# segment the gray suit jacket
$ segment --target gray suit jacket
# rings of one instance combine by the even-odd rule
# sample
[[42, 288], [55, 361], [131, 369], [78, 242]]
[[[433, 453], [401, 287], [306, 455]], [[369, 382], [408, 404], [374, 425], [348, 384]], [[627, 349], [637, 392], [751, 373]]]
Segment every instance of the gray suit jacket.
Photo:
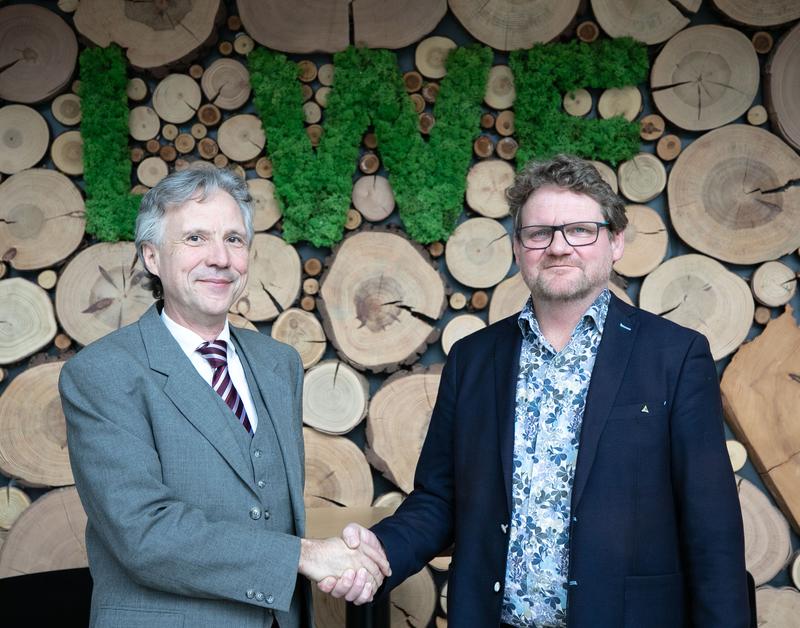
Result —
[[110, 334], [83, 349], [65, 365], [59, 380], [75, 483], [88, 516], [86, 539], [93, 580], [92, 625], [133, 627], [192, 626], [259, 627], [272, 625], [273, 613], [288, 612], [293, 598], [301, 601], [304, 621], [311, 626], [309, 583], [296, 575], [301, 541], [305, 526], [303, 502], [303, 447], [301, 413], [303, 368], [295, 350], [262, 334], [231, 328], [231, 334], [256, 379], [258, 389], [250, 391], [266, 404], [267, 416], [259, 416], [259, 430], [274, 427], [273, 451], [284, 459], [284, 496], [287, 484], [292, 513], [284, 513], [285, 531], [274, 530], [276, 517], [254, 516], [269, 510], [272, 477], [257, 485], [253, 462], [238, 439], [246, 434], [186, 357], [152, 306], [138, 322]]

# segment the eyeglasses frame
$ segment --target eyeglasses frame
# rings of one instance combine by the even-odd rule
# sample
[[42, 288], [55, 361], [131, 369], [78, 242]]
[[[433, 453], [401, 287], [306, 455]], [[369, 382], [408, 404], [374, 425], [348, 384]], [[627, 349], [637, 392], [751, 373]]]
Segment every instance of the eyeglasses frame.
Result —
[[[523, 225], [517, 228], [515, 233], [518, 241], [522, 247], [528, 250], [544, 250], [548, 248], [552, 245], [556, 232], [560, 232], [566, 243], [571, 247], [575, 247], [590, 246], [596, 243], [599, 238], [600, 229], [604, 227], [608, 228], [612, 225], [606, 221], [601, 222], [595, 221], [573, 221], [575, 222], [565, 223], [559, 226], [553, 225]], [[595, 238], [592, 242], [588, 242], [580, 244], [573, 244], [568, 240], [564, 228], [577, 224], [593, 224], [597, 226], [598, 230]], [[530, 247], [524, 244], [521, 237], [521, 230], [529, 228], [535, 228], [535, 227], [552, 229], [550, 239], [545, 246]]]

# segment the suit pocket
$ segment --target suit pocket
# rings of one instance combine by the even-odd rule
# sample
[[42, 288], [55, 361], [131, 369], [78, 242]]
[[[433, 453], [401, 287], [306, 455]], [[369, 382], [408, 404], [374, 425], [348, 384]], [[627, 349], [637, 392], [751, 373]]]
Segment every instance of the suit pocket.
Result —
[[682, 628], [685, 624], [684, 579], [681, 573], [651, 576], [630, 576], [625, 578], [624, 621], [624, 628]]
[[663, 416], [666, 412], [665, 400], [661, 400], [644, 400], [636, 402], [614, 405], [609, 414], [608, 421], [625, 420], [645, 420], [652, 419]]
[[184, 614], [179, 612], [150, 609], [140, 609], [120, 607], [100, 607], [97, 612], [92, 618], [91, 624], [92, 628], [182, 628], [184, 624]]

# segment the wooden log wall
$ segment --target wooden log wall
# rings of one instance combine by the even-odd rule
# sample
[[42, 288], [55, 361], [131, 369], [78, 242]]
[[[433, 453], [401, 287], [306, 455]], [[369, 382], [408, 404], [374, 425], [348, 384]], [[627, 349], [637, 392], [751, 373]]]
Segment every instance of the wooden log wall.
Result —
[[[309, 521], [319, 532], [348, 516], [331, 508], [356, 507], [368, 517], [392, 511], [412, 487], [413, 469], [425, 434], [445, 356], [457, 339], [519, 310], [527, 295], [512, 260], [505, 190], [516, 169], [515, 90], [507, 52], [547, 41], [585, 41], [630, 35], [646, 42], [652, 68], [648, 82], [622, 89], [581, 89], [563, 95], [563, 111], [572, 116], [601, 119], [619, 115], [640, 125], [640, 153], [615, 167], [597, 161], [601, 173], [630, 203], [625, 256], [616, 264], [611, 289], [629, 301], [707, 335], [722, 380], [731, 462], [739, 477], [750, 569], [759, 585], [759, 622], [794, 627], [799, 606], [800, 560], [790, 560], [800, 532], [800, 333], [796, 311], [800, 237], [800, 22], [800, 4], [778, 0], [649, 0], [632, 6], [623, 0], [503, 2], [499, 0], [403, 0], [346, 2], [234, 0], [128, 3], [118, 0], [51, 0], [32, 4], [9, 2], [0, 7], [0, 469], [0, 577], [85, 565], [84, 516], [72, 484], [56, 382], [62, 362], [82, 346], [139, 317], [151, 302], [131, 243], [100, 243], [85, 234], [80, 96], [76, 57], [85, 46], [119, 43], [127, 51], [132, 192], [144, 192], [169, 172], [203, 159], [247, 177], [255, 205], [254, 256], [269, 263], [253, 263], [250, 287], [231, 310], [231, 320], [296, 346], [307, 370], [305, 404]], [[495, 48], [495, 58], [475, 139], [461, 222], [448, 241], [419, 246], [403, 232], [375, 133], [364, 135], [344, 240], [331, 250], [288, 244], [281, 238], [281, 213], [262, 124], [253, 107], [246, 58], [257, 44], [287, 53], [298, 65], [309, 141], [316, 147], [324, 130], [327, 98], [336, 87], [332, 53], [352, 44], [395, 49], [423, 136], [436, 127], [433, 110], [449, 49], [476, 41]], [[395, 592], [392, 625], [446, 626], [448, 557], [441, 557]], [[344, 610], [340, 602], [317, 598], [319, 626], [343, 626]]]

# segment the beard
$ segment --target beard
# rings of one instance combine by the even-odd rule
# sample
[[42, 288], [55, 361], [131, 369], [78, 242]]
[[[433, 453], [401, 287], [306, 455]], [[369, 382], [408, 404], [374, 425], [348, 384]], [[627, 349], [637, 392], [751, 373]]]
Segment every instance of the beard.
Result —
[[[524, 282], [530, 291], [534, 300], [540, 300], [563, 303], [583, 300], [595, 293], [599, 294], [608, 284], [612, 268], [612, 261], [609, 256], [609, 260], [598, 260], [587, 267], [578, 260], [568, 262], [563, 259], [563, 265], [571, 267], [581, 272], [569, 271], [563, 274], [548, 270], [547, 261], [543, 260], [544, 266], [539, 268], [535, 271], [524, 266], [520, 268]], [[550, 260], [550, 265], [558, 265], [559, 260]]]

